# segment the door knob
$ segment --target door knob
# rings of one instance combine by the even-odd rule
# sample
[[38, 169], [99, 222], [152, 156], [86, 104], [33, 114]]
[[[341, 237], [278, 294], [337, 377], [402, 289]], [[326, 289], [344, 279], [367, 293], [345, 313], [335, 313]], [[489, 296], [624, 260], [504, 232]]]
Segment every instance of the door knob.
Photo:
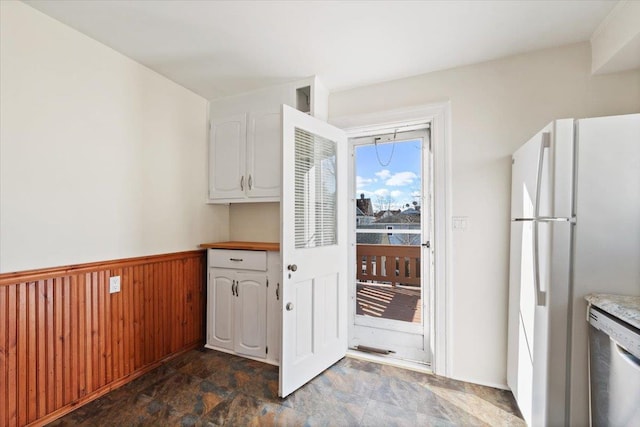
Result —
[[297, 271], [297, 265], [295, 264], [291, 264], [287, 266], [287, 268], [288, 270], [293, 272]]
[[288, 311], [292, 311], [293, 309], [293, 304], [290, 302], [286, 304], [286, 310]]

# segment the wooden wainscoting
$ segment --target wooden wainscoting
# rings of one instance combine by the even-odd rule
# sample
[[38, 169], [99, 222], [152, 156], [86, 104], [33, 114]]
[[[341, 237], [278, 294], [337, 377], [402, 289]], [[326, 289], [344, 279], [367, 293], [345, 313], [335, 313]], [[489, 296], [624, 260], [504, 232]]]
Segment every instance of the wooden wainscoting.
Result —
[[[0, 426], [42, 425], [109, 391], [130, 381], [169, 358], [201, 344], [203, 340], [203, 326], [206, 259], [205, 250], [178, 253], [15, 273], [0, 274]], [[121, 292], [109, 294], [109, 280], [111, 276], [121, 276]]]

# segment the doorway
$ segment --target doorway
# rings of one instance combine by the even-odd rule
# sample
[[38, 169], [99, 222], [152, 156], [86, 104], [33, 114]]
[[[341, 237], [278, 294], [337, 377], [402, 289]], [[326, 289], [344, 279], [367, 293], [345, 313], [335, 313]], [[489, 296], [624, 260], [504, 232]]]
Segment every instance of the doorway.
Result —
[[350, 144], [355, 191], [351, 222], [352, 246], [350, 262], [355, 265], [351, 288], [350, 308], [352, 328], [349, 344], [351, 348], [383, 355], [396, 359], [430, 365], [432, 358], [430, 331], [430, 292], [432, 281], [432, 254], [430, 241], [433, 232], [432, 163], [430, 129], [426, 123], [407, 129], [392, 129], [369, 135], [350, 139]]

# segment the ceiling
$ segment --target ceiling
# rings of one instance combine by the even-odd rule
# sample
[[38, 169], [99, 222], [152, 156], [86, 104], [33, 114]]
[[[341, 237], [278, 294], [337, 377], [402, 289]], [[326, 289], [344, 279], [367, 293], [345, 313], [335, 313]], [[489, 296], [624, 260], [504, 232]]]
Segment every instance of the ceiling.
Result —
[[315, 75], [332, 91], [347, 89], [493, 59], [524, 52], [587, 40], [615, 5], [616, 1], [311, 1], [170, 1], [26, 0], [27, 4], [105, 44], [208, 99], [226, 96]]

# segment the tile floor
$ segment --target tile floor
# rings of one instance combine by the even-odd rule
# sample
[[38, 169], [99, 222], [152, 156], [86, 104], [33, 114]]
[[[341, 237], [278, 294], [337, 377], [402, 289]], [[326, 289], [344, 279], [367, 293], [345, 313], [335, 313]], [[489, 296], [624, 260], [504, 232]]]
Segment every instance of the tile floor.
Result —
[[192, 350], [130, 383], [86, 405], [49, 425], [56, 426], [273, 426], [407, 426], [496, 425], [525, 426], [510, 392], [350, 358], [343, 359], [286, 399], [277, 398], [278, 378], [277, 367], [210, 350]]

